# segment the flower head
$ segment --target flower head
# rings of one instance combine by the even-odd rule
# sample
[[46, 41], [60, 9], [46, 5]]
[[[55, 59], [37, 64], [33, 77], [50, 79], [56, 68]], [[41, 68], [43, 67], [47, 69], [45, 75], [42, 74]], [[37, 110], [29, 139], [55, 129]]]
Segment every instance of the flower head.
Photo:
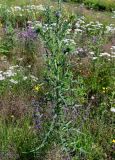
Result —
[[111, 107], [110, 111], [113, 112], [115, 112], [115, 108], [113, 107]]
[[34, 91], [38, 91], [36, 92], [40, 91], [41, 86], [40, 85], [36, 85], [35, 87], [34, 85]]
[[115, 143], [115, 139], [113, 139], [112, 142]]
[[14, 115], [11, 115], [11, 118], [14, 118]]

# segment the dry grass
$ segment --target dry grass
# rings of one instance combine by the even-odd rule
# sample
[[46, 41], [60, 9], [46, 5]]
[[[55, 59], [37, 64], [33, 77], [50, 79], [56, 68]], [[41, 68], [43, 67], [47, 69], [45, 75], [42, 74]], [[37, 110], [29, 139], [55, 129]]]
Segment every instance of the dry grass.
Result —
[[29, 97], [23, 97], [18, 95], [14, 95], [10, 93], [9, 92], [6, 96], [5, 94], [5, 97], [1, 97], [0, 102], [0, 115], [2, 115], [6, 120], [7, 118], [7, 120], [12, 118], [12, 116], [16, 119], [18, 119], [23, 118], [26, 114], [30, 112], [30, 106], [29, 108], [30, 104]]

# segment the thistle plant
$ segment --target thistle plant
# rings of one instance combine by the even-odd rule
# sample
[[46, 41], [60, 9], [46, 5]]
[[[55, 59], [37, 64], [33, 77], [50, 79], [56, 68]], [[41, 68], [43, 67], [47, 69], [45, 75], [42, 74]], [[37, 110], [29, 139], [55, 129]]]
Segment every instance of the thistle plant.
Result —
[[72, 103], [72, 96], [73, 92], [72, 89], [73, 77], [71, 69], [71, 64], [69, 59], [69, 55], [71, 51], [71, 45], [69, 46], [64, 42], [67, 40], [66, 35], [67, 30], [69, 26], [71, 19], [67, 21], [64, 21], [62, 17], [61, 19], [61, 11], [59, 15], [58, 10], [55, 14], [56, 18], [56, 22], [52, 24], [51, 21], [49, 24], [48, 22], [48, 27], [46, 31], [42, 30], [40, 30], [40, 33], [43, 39], [46, 46], [46, 58], [45, 56], [46, 61], [46, 65], [45, 80], [50, 87], [52, 92], [48, 93], [48, 96], [54, 105], [54, 113], [57, 115], [59, 115], [62, 107], [65, 106], [71, 105]]
[[59, 129], [60, 124], [62, 115], [63, 115], [63, 111], [62, 111], [64, 107], [68, 107], [73, 106], [74, 102], [75, 104], [74, 97], [75, 91], [74, 86], [76, 82], [73, 80], [73, 76], [71, 67], [70, 55], [73, 50], [74, 50], [75, 44], [67, 35], [67, 31], [69, 28], [70, 23], [73, 21], [73, 17], [71, 17], [67, 20], [64, 20], [64, 19], [60, 10], [53, 12], [48, 8], [46, 9], [47, 17], [45, 23], [46, 24], [42, 24], [42, 27], [37, 28], [36, 32], [37, 31], [43, 42], [45, 47], [45, 52], [44, 56], [46, 64], [44, 76], [44, 82], [49, 89], [49, 92], [46, 93], [47, 100], [51, 102], [53, 118], [51, 125], [48, 132], [45, 137], [42, 144], [37, 148], [36, 149], [31, 151], [32, 152], [37, 152], [42, 148], [43, 148], [47, 141], [50, 136], [51, 132], [55, 130], [56, 133], [58, 128]]

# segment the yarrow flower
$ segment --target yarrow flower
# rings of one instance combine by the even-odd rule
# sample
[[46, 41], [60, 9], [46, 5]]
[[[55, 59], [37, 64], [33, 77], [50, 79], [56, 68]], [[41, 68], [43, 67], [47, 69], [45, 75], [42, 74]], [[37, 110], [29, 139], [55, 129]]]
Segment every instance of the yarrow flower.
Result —
[[9, 81], [14, 84], [18, 84], [18, 81], [14, 80], [15, 79], [10, 79]]
[[110, 111], [115, 113], [115, 108], [113, 106], [110, 110]]
[[100, 53], [100, 57], [105, 56], [111, 57], [109, 56], [112, 56], [108, 53], [104, 52], [105, 53]]
[[0, 81], [4, 80], [5, 78], [1, 73], [0, 76]]

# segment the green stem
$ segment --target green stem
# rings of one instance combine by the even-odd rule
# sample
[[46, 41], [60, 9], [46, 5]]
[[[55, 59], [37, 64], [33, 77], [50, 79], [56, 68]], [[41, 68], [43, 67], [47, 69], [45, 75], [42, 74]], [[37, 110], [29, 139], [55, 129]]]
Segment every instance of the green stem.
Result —
[[61, 12], [61, 0], [58, 0], [58, 7]]

